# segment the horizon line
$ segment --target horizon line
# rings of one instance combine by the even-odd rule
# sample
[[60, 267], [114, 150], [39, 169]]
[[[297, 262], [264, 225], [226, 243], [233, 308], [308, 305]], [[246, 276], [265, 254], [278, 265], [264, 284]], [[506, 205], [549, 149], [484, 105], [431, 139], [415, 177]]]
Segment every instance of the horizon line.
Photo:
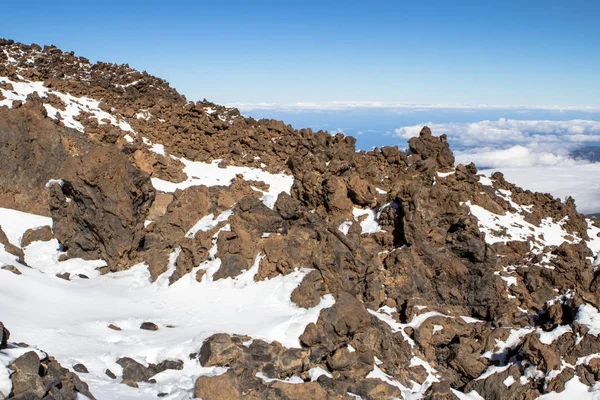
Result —
[[332, 111], [348, 109], [387, 109], [391, 110], [398, 109], [415, 110], [440, 109], [463, 110], [535, 110], [560, 111], [581, 111], [600, 112], [600, 106], [571, 106], [549, 105], [500, 105], [478, 104], [436, 103], [403, 103], [372, 101], [331, 101], [329, 102], [299, 102], [285, 103], [263, 102], [224, 102], [223, 105], [245, 111], [273, 110], [288, 111]]

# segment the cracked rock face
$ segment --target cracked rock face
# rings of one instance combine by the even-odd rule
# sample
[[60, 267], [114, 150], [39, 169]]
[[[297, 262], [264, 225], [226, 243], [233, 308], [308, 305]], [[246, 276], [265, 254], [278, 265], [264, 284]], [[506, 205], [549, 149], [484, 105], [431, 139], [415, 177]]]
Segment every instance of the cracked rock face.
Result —
[[80, 257], [86, 259], [105, 259], [111, 272], [121, 269], [136, 257], [142, 241], [144, 223], [155, 194], [148, 175], [138, 169], [119, 151], [112, 147], [100, 147], [80, 158], [73, 157], [66, 162], [59, 173], [62, 178], [61, 183], [53, 184], [50, 189], [51, 195], [50, 203], [54, 233], [71, 257]]

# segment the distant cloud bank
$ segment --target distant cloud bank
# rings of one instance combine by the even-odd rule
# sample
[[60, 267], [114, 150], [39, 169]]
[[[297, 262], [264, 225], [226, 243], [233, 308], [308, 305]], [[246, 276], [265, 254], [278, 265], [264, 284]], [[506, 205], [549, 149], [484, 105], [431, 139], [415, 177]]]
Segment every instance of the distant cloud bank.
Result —
[[419, 111], [434, 110], [438, 109], [463, 111], [476, 110], [511, 110], [515, 111], [522, 110], [580, 111], [600, 112], [600, 107], [586, 106], [570, 106], [550, 105], [546, 106], [524, 105], [497, 105], [475, 104], [468, 105], [462, 104], [422, 104], [379, 102], [359, 102], [340, 101], [338, 102], [306, 102], [284, 103], [256, 102], [258, 103], [234, 102], [225, 104], [228, 106], [237, 108], [242, 111], [267, 111], [271, 110], [282, 111], [338, 111], [356, 109], [374, 109], [397, 110], [398, 112], [409, 111]]
[[472, 162], [486, 168], [521, 167], [563, 165], [572, 165], [582, 163], [570, 157], [570, 151], [585, 144], [600, 143], [600, 122], [591, 120], [573, 120], [563, 121], [541, 120], [520, 120], [502, 118], [494, 121], [488, 120], [464, 123], [426, 123], [394, 129], [394, 135], [399, 138], [408, 139], [418, 134], [423, 125], [428, 125], [436, 135], [446, 134], [460, 162]]

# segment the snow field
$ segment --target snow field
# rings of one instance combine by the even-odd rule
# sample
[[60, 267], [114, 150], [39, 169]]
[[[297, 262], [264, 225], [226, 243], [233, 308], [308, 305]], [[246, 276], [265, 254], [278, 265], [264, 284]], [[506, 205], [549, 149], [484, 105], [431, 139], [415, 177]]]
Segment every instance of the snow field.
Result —
[[[89, 261], [75, 259], [59, 262], [60, 249], [56, 239], [46, 242], [34, 242], [24, 249], [26, 260], [32, 268], [19, 264], [15, 257], [0, 248], [0, 265], [12, 264], [22, 271], [20, 276], [0, 269], [0, 303], [2, 307], [1, 319], [11, 331], [11, 338], [37, 346], [55, 357], [67, 368], [77, 363], [85, 364], [91, 373], [82, 376], [98, 399], [155, 398], [158, 392], [171, 393], [165, 399], [191, 399], [195, 379], [200, 375], [212, 375], [224, 372], [224, 368], [203, 368], [188, 355], [199, 350], [204, 340], [214, 333], [222, 332], [245, 335], [268, 341], [278, 341], [287, 347], [299, 347], [298, 338], [309, 322], [316, 322], [321, 310], [335, 304], [332, 295], [325, 295], [318, 306], [310, 309], [299, 308], [291, 302], [290, 295], [309, 270], [298, 270], [286, 275], [259, 282], [254, 281], [261, 255], [253, 267], [238, 277], [213, 281], [208, 272], [200, 283], [195, 280], [195, 271], [211, 265], [200, 265], [190, 274], [169, 286], [164, 278], [152, 283], [145, 265], [139, 264], [126, 271], [100, 276], [95, 269], [105, 263], [101, 260]], [[122, 371], [116, 360], [127, 356], [143, 363], [158, 363], [166, 359], [184, 360], [184, 369], [180, 371], [166, 371], [155, 376], [156, 384], [141, 383], [139, 390], [119, 383], [121, 379], [111, 380], [104, 372], [109, 369], [119, 377]], [[0, 208], [0, 225], [16, 244], [27, 229], [50, 224], [50, 219]], [[85, 273], [89, 278], [67, 281], [56, 277], [57, 272]], [[155, 322], [159, 327], [158, 331], [139, 330], [140, 324], [147, 321]], [[0, 391], [6, 388], [7, 369], [0, 368]], [[108, 329], [109, 323], [121, 327], [121, 332]], [[206, 263], [221, 263], [216, 257]], [[211, 253], [216, 254], [216, 239]]]

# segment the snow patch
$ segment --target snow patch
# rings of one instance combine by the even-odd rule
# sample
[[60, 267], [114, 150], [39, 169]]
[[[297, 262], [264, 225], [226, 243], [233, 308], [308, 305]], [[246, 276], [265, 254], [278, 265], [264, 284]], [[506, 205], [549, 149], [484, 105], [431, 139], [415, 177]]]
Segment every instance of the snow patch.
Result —
[[324, 369], [320, 367], [312, 367], [308, 372], [311, 381], [316, 381], [320, 376], [324, 375], [330, 378], [334, 378], [333, 377], [329, 372]]
[[561, 336], [569, 332], [573, 332], [571, 326], [567, 325], [562, 325], [557, 327], [551, 331], [544, 331], [538, 328], [537, 331], [539, 335], [539, 339], [542, 344], [548, 345], [552, 344], [554, 340], [558, 339]]
[[452, 175], [455, 174], [455, 171], [450, 171], [452, 172], [437, 172], [437, 176], [441, 178], [444, 178]]
[[212, 229], [216, 227], [219, 223], [227, 220], [233, 214], [233, 210], [225, 210], [215, 218], [212, 213], [208, 215], [203, 217], [184, 235], [188, 238], [193, 238], [198, 231], [207, 231]]
[[18, 100], [26, 102], [27, 96], [36, 92], [43, 99], [48, 97], [49, 93], [56, 96], [65, 104], [65, 110], [60, 110], [49, 104], [43, 104], [46, 110], [49, 118], [61, 120], [65, 126], [79, 131], [83, 133], [85, 132], [84, 126], [74, 118], [83, 113], [88, 113], [97, 119], [99, 126], [108, 123], [128, 132], [134, 132], [130, 125], [124, 119], [118, 119], [109, 113], [103, 110], [99, 106], [101, 102], [87, 97], [78, 97], [53, 90], [44, 86], [43, 82], [30, 81], [26, 80], [20, 81], [14, 81], [6, 77], [0, 77], [0, 82], [10, 84], [14, 87], [12, 91], [0, 88], [0, 91], [6, 99], [0, 101], [0, 107], [5, 106], [12, 108], [13, 101]]
[[386, 232], [382, 230], [378, 222], [378, 214], [377, 209], [369, 209], [353, 208], [353, 216], [355, 221], [359, 221], [361, 216], [367, 216], [361, 220], [360, 225], [362, 230], [362, 234], [371, 234], [379, 232]]
[[451, 389], [451, 392], [460, 400], [486, 400], [481, 396], [475, 391], [472, 391], [468, 393], [464, 393], [459, 391], [455, 389]]
[[[505, 242], [514, 240], [521, 241], [529, 241], [532, 245], [535, 251], [540, 252], [546, 246], [558, 246], [566, 241], [570, 243], [578, 242], [580, 239], [576, 237], [573, 233], [566, 232], [563, 227], [564, 221], [555, 222], [550, 218], [542, 219], [539, 227], [527, 222], [520, 213], [515, 213], [507, 212], [501, 215], [495, 214], [477, 205], [473, 204], [469, 201], [465, 203], [469, 208], [471, 212], [478, 220], [480, 229], [486, 234], [485, 239], [488, 244], [493, 244], [499, 242]], [[522, 206], [518, 206], [524, 211]]]
[[513, 383], [514, 384], [516, 380], [515, 379], [513, 376], [508, 376], [503, 382], [503, 383], [506, 387], [510, 387]]
[[36, 229], [45, 226], [52, 226], [52, 219], [50, 218], [5, 208], [0, 208], [0, 225], [6, 235], [9, 242], [17, 247], [21, 247], [21, 240], [25, 232], [29, 229]]
[[591, 388], [580, 381], [578, 376], [576, 374], [574, 377], [565, 383], [564, 391], [559, 393], [553, 392], [538, 397], [538, 400], [568, 400], [572, 399], [583, 400], [598, 400], [600, 397], [600, 388], [597, 383]]
[[258, 372], [255, 376], [259, 378], [265, 383], [277, 382], [281, 382], [295, 384], [300, 384], [305, 382], [299, 377], [295, 375], [285, 379], [282, 379], [270, 378], [265, 375], [261, 372]]
[[183, 171], [187, 174], [188, 179], [179, 183], [175, 183], [156, 178], [152, 178], [152, 183], [156, 189], [165, 192], [173, 192], [178, 189], [182, 190], [189, 187], [194, 186], [204, 185], [208, 187], [215, 186], [229, 186], [238, 174], [248, 181], [261, 181], [269, 185], [269, 190], [253, 189], [263, 193], [261, 199], [264, 204], [272, 209], [279, 194], [284, 192], [289, 194], [294, 180], [293, 176], [284, 173], [272, 174], [257, 168], [234, 166], [228, 166], [224, 168], [219, 167], [221, 160], [215, 160], [209, 163], [191, 161], [184, 158], [172, 157], [181, 161], [185, 166]]
[[[200, 375], [218, 375], [227, 369], [203, 368], [195, 361], [189, 359], [189, 354], [198, 351], [206, 338], [217, 332], [246, 335], [271, 342], [276, 340], [286, 347], [300, 347], [299, 337], [310, 322], [316, 322], [321, 310], [335, 304], [333, 296], [327, 294], [315, 308], [306, 309], [297, 307], [290, 299], [291, 292], [300, 284], [309, 269], [297, 270], [289, 274], [258, 282], [253, 281], [260, 261], [259, 255], [251, 269], [234, 278], [211, 280], [206, 274], [201, 283], [196, 281], [195, 273], [199, 267], [169, 286], [164, 278], [152, 284], [146, 265], [140, 264], [128, 270], [100, 276], [94, 269], [104, 261], [85, 261], [77, 258], [58, 263], [59, 249], [58, 242], [35, 242], [24, 249], [25, 258], [32, 268], [21, 265], [0, 246], [0, 261], [9, 260], [22, 271], [22, 275], [5, 273], [0, 280], [0, 303], [2, 307], [2, 320], [10, 329], [13, 336], [26, 343], [34, 343], [54, 356], [66, 367], [81, 362], [91, 371], [85, 376], [92, 392], [101, 399], [131, 399], [156, 397], [159, 392], [175, 393], [172, 399], [184, 399], [192, 391], [195, 379]], [[125, 355], [143, 363], [158, 363], [166, 359], [184, 360], [184, 369], [180, 371], [166, 371], [155, 376], [157, 383], [152, 385], [141, 384], [139, 390], [118, 384], [103, 373], [108, 368], [119, 374], [123, 373], [114, 362]], [[51, 223], [49, 218], [0, 209], [0, 226], [10, 234], [13, 241], [18, 242], [26, 229]], [[67, 281], [56, 278], [54, 274], [61, 271], [84, 272], [91, 279], [74, 279]], [[161, 329], [152, 332], [139, 329], [140, 323], [154, 321]], [[215, 240], [209, 254], [209, 261], [219, 265]], [[121, 327], [121, 332], [108, 329], [109, 323]], [[0, 385], [6, 389], [6, 379]]]
[[434, 317], [452, 318], [450, 317], [435, 311], [428, 312], [414, 316], [410, 322], [404, 323], [397, 322], [392, 316], [392, 314], [397, 312], [397, 309], [387, 306], [383, 306], [378, 310], [376, 311], [368, 309], [369, 313], [375, 316], [382, 321], [389, 325], [394, 333], [399, 332], [402, 334], [404, 339], [413, 347], [415, 346], [413, 339], [408, 336], [403, 328], [410, 327], [416, 330], [428, 319]]
[[348, 220], [339, 225], [338, 230], [344, 234], [345, 235], [347, 235], [351, 226], [352, 226], [352, 221], [350, 221]]
[[481, 185], [488, 186], [493, 186], [493, 182], [491, 179], [484, 175], [479, 175], [479, 182]]
[[582, 304], [579, 308], [575, 318], [575, 321], [582, 325], [586, 325], [589, 329], [588, 334], [595, 336], [598, 336], [600, 333], [600, 312], [594, 307], [588, 304]]

